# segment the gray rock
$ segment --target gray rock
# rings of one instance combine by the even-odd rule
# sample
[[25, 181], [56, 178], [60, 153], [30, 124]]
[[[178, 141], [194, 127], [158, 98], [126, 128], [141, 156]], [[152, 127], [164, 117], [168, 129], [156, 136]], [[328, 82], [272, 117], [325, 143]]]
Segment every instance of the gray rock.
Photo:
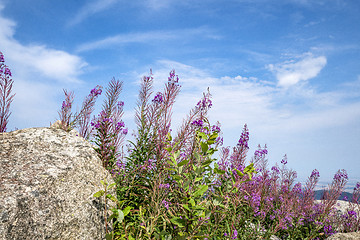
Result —
[[[68, 133], [60, 129], [48, 128], [30, 128], [7, 133], [0, 133], [0, 239], [8, 240], [41, 239], [104, 239], [105, 232], [104, 215], [104, 201], [93, 197], [94, 193], [103, 188], [99, 180], [105, 180], [112, 184], [112, 178], [102, 166], [101, 160], [97, 157], [92, 145], [74, 133]], [[107, 209], [112, 206], [110, 202]]]
[[326, 239], [329, 240], [359, 240], [360, 238], [360, 232], [353, 232], [351, 233], [338, 233], [333, 235]]

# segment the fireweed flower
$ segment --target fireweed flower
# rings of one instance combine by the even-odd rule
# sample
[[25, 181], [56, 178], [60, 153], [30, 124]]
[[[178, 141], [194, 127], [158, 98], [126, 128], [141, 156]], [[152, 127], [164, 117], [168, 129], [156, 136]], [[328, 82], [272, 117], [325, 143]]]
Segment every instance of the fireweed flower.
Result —
[[248, 143], [249, 139], [249, 132], [247, 128], [247, 125], [245, 124], [239, 140], [238, 142], [238, 146], [242, 146], [248, 149], [249, 149]]
[[347, 180], [348, 178], [347, 172], [343, 169], [341, 170], [340, 170], [335, 174], [333, 179], [337, 181], [341, 181], [343, 179]]
[[216, 139], [216, 143], [218, 143], [221, 147], [223, 144], [223, 137], [219, 137], [217, 138]]
[[166, 201], [167, 200], [163, 200], [162, 203], [167, 210], [169, 210], [169, 207], [171, 203]]
[[120, 107], [123, 107], [124, 106], [124, 102], [122, 101], [120, 101], [116, 104]]
[[208, 109], [212, 107], [212, 102], [208, 96], [205, 96], [204, 98], [197, 103], [197, 107], [201, 110], [203, 110]]
[[170, 184], [166, 183], [168, 184], [159, 184], [159, 188], [161, 189], [162, 188], [169, 189], [170, 188]]
[[3, 53], [0, 51], [0, 63], [4, 63], [5, 61]]
[[213, 125], [211, 129], [213, 133], [214, 132], [215, 132], [219, 133], [221, 130], [219, 126], [217, 125]]
[[62, 109], [71, 108], [72, 104], [71, 102], [67, 103], [65, 102], [67, 101], [63, 101], [62, 105]]
[[301, 194], [302, 192], [302, 188], [301, 183], [296, 183], [298, 184], [295, 184], [292, 190], [293, 192], [297, 194]]
[[276, 166], [274, 166], [270, 169], [273, 171], [277, 173], [280, 173], [280, 171], [278, 167]]
[[349, 217], [353, 217], [356, 218], [357, 217], [357, 213], [354, 211], [348, 211], [348, 213]]
[[237, 239], [238, 233], [236, 229], [235, 229], [233, 233], [233, 235], [232, 239]]
[[319, 178], [320, 176], [320, 175], [317, 169], [314, 169], [311, 174], [310, 178]]
[[175, 75], [175, 70], [172, 70], [169, 75], [168, 80], [168, 82], [172, 84], [179, 85], [178, 83], [179, 79], [178, 75]]
[[7, 75], [12, 76], [12, 74], [9, 68], [5, 67], [5, 69], [4, 74]]
[[93, 95], [95, 97], [99, 95], [101, 95], [102, 91], [101, 86], [97, 85], [99, 86], [97, 86], [93, 89], [91, 90], [90, 95]]
[[255, 151], [254, 155], [261, 158], [262, 157], [266, 155], [267, 153], [268, 155], [268, 152], [266, 148], [266, 145], [264, 149], [259, 149]]
[[118, 122], [116, 125], [116, 129], [118, 130], [124, 127], [125, 127], [125, 123], [122, 121]]
[[191, 124], [198, 127], [202, 127], [204, 123], [203, 122], [202, 120], [196, 120], [191, 123]]
[[119, 160], [116, 162], [116, 166], [120, 169], [124, 169], [125, 168], [125, 164], [120, 160]]
[[155, 96], [153, 100], [151, 101], [157, 104], [159, 104], [163, 103], [163, 96], [161, 92], [158, 92]]
[[286, 165], [287, 163], [287, 155], [285, 154], [281, 162], [282, 164]]

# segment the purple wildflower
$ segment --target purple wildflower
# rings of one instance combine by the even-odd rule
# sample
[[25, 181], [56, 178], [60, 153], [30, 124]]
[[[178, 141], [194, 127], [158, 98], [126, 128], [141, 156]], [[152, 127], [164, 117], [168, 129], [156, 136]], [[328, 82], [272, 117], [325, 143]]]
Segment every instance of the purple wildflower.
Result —
[[179, 79], [178, 75], [175, 75], [175, 70], [171, 70], [168, 78], [168, 82], [171, 84], [173, 84], [178, 85]]
[[261, 149], [260, 145], [259, 144], [259, 149], [255, 151], [254, 156], [255, 154], [255, 156], [260, 158], [265, 157], [266, 154], [268, 154], [268, 152], [265, 145], [264, 149]]
[[155, 96], [153, 100], [151, 101], [158, 104], [163, 103], [164, 99], [163, 101], [163, 96], [161, 92], [158, 92]]
[[340, 170], [335, 174], [333, 179], [339, 181], [342, 179], [343, 179], [347, 180], [348, 178], [347, 172], [343, 169], [341, 170]]
[[170, 184], [166, 183], [168, 184], [159, 184], [159, 188], [164, 188], [169, 189], [170, 188]]
[[311, 174], [310, 178], [319, 178], [320, 176], [320, 175], [317, 169], [314, 169]]
[[248, 143], [249, 139], [249, 132], [246, 124], [245, 124], [239, 140], [238, 142], [238, 146], [242, 146], [248, 149], [249, 149]]
[[198, 127], [202, 127], [204, 123], [203, 122], [203, 121], [199, 119], [200, 120], [196, 120], [191, 123], [193, 125], [197, 126]]
[[123, 107], [124, 106], [124, 102], [123, 101], [119, 101], [117, 105], [120, 107]]
[[235, 229], [233, 233], [233, 235], [232, 239], [237, 239], [238, 233], [236, 229]]
[[280, 171], [278, 167], [276, 166], [274, 166], [270, 169], [273, 171], [277, 173], [280, 173]]
[[354, 215], [355, 219], [357, 217], [357, 213], [354, 211], [348, 211], [348, 213], [349, 217], [353, 217]]
[[197, 103], [197, 107], [202, 110], [204, 110], [208, 108], [211, 108], [212, 106], [212, 102], [209, 97], [205, 96], [204, 98]]
[[125, 123], [123, 121], [119, 121], [116, 125], [116, 130], [119, 130], [125, 127]]
[[281, 162], [282, 164], [286, 165], [287, 163], [287, 155], [285, 154]]
[[128, 129], [126, 128], [122, 130], [122, 133], [125, 135], [127, 135], [128, 131]]
[[102, 91], [101, 86], [97, 85], [99, 86], [97, 86], [93, 89], [91, 90], [90, 95], [93, 95], [95, 97], [99, 95], [101, 95]]
[[3, 53], [1, 51], [0, 53], [0, 63], [4, 63], [5, 62]]
[[170, 202], [168, 202], [165, 200], [163, 200], [162, 203], [167, 210], [169, 210], [169, 208]]
[[221, 130], [219, 126], [215, 125], [212, 126], [212, 131], [215, 132], [219, 133]]
[[12, 76], [12, 74], [9, 68], [5, 67], [5, 69], [4, 74], [7, 75]]

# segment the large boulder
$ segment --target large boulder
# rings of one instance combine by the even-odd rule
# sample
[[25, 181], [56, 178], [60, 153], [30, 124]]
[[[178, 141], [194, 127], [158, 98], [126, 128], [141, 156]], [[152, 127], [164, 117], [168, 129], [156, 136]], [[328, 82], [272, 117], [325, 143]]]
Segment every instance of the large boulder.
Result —
[[328, 238], [326, 239], [329, 240], [360, 240], [360, 232], [353, 232], [349, 233], [339, 233], [335, 234]]
[[[105, 232], [104, 215], [104, 200], [92, 197], [94, 193], [103, 188], [99, 180], [105, 180], [112, 184], [112, 178], [102, 166], [101, 160], [97, 156], [90, 143], [79, 137], [73, 132], [69, 133], [61, 129], [47, 128], [31, 128], [5, 133], [0, 133], [0, 239], [12, 240], [37, 239], [87, 239], [104, 239]], [[108, 205], [107, 209], [112, 206]]]

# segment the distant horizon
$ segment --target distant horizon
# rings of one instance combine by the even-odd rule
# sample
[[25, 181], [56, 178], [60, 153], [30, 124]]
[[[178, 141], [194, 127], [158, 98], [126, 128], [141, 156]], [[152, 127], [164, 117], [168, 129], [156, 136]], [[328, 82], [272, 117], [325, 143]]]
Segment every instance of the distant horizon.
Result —
[[[181, 91], [173, 109], [173, 131], [175, 132], [184, 117], [209, 88], [212, 95], [213, 106], [209, 113], [210, 122], [214, 124], [219, 120], [223, 132], [224, 146], [235, 146], [246, 123], [250, 133], [248, 160], [252, 157], [258, 145], [267, 145], [269, 166], [279, 164], [285, 154], [289, 157], [287, 166], [298, 173], [298, 181], [305, 182], [314, 168], [320, 172], [320, 181], [329, 183], [338, 169], [345, 169], [348, 173], [350, 183], [360, 182], [360, 157], [357, 151], [360, 147], [360, 30], [355, 23], [360, 22], [360, 3], [354, 0], [346, 1], [274, 0], [231, 0], [177, 1], [137, 0], [129, 2], [118, 0], [100, 0], [56, 2], [52, 1], [0, 0], [0, 51], [5, 55], [5, 63], [12, 70], [14, 83], [13, 91], [16, 95], [12, 104], [8, 130], [47, 126], [56, 119], [64, 97], [63, 89], [75, 92], [75, 111], [90, 90], [97, 85], [105, 86], [114, 77], [124, 82], [121, 100], [125, 102], [123, 119], [131, 134], [135, 130], [134, 115], [140, 78], [153, 70], [154, 78], [154, 93], [161, 91], [170, 71], [174, 68], [180, 79]], [[103, 99], [101, 95], [96, 105], [95, 115], [100, 110]]]

